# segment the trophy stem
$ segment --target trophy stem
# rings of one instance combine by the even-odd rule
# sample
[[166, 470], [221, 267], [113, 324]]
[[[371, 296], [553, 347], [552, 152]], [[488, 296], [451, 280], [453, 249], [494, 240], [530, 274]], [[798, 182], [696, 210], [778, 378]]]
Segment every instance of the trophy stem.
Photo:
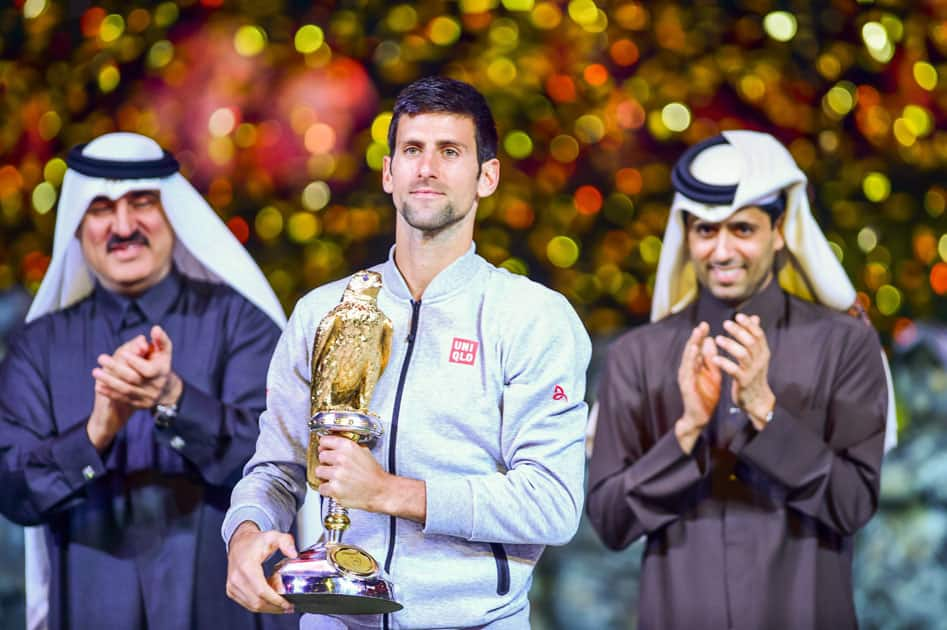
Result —
[[329, 543], [341, 543], [342, 535], [350, 524], [350, 520], [347, 508], [339, 504], [335, 499], [330, 497], [328, 500], [329, 504], [328, 513], [323, 522], [327, 537]]

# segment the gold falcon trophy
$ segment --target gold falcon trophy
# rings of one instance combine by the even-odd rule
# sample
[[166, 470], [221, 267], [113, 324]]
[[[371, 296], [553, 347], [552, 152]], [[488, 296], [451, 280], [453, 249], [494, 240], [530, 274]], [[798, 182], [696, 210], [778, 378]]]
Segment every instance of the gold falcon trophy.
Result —
[[[318, 452], [319, 437], [331, 434], [346, 437], [360, 444], [368, 443], [382, 434], [382, 428], [377, 416], [367, 410], [373, 390], [389, 359], [392, 335], [391, 321], [377, 306], [377, 295], [382, 285], [381, 275], [377, 272], [359, 271], [352, 276], [344, 292], [341, 302], [322, 319], [315, 335], [312, 358], [310, 437], [307, 456], [307, 483], [316, 491], [320, 483], [314, 472], [319, 463]], [[355, 545], [342, 543], [341, 538], [350, 523], [347, 509], [328, 497], [328, 510], [324, 520], [325, 538], [303, 551], [294, 559], [285, 559], [279, 563], [269, 581], [274, 589], [293, 604], [297, 612], [332, 614], [380, 614], [400, 610], [403, 606], [395, 601], [393, 584], [385, 572], [368, 552]]]

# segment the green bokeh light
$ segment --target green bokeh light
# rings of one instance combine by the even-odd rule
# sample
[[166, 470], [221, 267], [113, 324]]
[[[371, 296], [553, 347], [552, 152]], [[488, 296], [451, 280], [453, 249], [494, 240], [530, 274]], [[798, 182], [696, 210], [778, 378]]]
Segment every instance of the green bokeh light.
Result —
[[659, 258], [662, 246], [661, 240], [652, 234], [642, 239], [639, 245], [639, 251], [643, 261], [650, 265], [656, 265]]
[[100, 25], [99, 36], [102, 41], [108, 43], [116, 41], [125, 32], [125, 22], [123, 16], [116, 14], [108, 14]]
[[900, 309], [902, 301], [902, 296], [900, 291], [895, 287], [889, 284], [880, 286], [875, 297], [877, 308], [884, 315], [889, 316], [894, 315]]
[[42, 214], [46, 214], [54, 207], [57, 197], [57, 191], [51, 183], [44, 181], [37, 185], [32, 192], [32, 204], [37, 213]]
[[266, 48], [267, 38], [265, 33], [260, 27], [253, 25], [245, 25], [236, 30], [233, 42], [235, 50], [242, 56], [248, 57], [252, 57], [261, 53]]
[[67, 166], [65, 161], [57, 157], [48, 161], [44, 167], [43, 174], [45, 180], [55, 186], [60, 186], [64, 177]]
[[564, 268], [572, 267], [578, 259], [580, 253], [578, 244], [572, 239], [566, 236], [559, 235], [551, 239], [547, 245], [546, 252], [549, 261], [557, 267]]
[[533, 150], [533, 144], [532, 140], [528, 134], [520, 130], [512, 130], [505, 136], [503, 146], [508, 155], [516, 159], [523, 159], [531, 155]]
[[870, 172], [864, 179], [862, 185], [863, 191], [866, 197], [871, 201], [878, 203], [887, 199], [891, 191], [891, 186], [889, 178], [885, 174], [878, 172]]
[[324, 34], [322, 30], [319, 26], [311, 24], [306, 24], [298, 29], [294, 38], [294, 44], [297, 51], [304, 54], [312, 53], [319, 49], [323, 44], [325, 40]]
[[149, 50], [147, 58], [147, 63], [149, 67], [156, 69], [162, 68], [172, 61], [174, 54], [174, 46], [169, 40], [160, 40], [152, 45]]
[[255, 218], [254, 223], [255, 230], [260, 237], [265, 240], [270, 240], [279, 236], [283, 229], [284, 223], [282, 214], [278, 209], [273, 206], [267, 206], [262, 208]]

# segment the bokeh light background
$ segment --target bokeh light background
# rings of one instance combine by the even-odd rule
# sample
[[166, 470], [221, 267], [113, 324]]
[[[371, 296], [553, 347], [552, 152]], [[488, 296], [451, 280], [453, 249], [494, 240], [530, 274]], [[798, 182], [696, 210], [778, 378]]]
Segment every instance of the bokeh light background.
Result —
[[884, 0], [684, 2], [489, 0], [386, 2], [375, 0], [179, 0], [160, 3], [16, 0], [0, 14], [0, 295], [35, 293], [49, 262], [57, 198], [69, 147], [109, 131], [128, 130], [152, 136], [179, 158], [184, 174], [199, 188], [263, 268], [287, 311], [307, 289], [384, 258], [393, 236], [393, 208], [378, 184], [393, 99], [401, 87], [419, 77], [437, 72], [470, 82], [486, 94], [500, 127], [502, 186], [478, 209], [477, 251], [492, 262], [545, 283], [568, 295], [596, 340], [646, 320], [670, 197], [670, 166], [684, 148], [724, 129], [748, 128], [769, 131], [785, 143], [809, 177], [815, 212], [887, 345], [916, 339], [918, 323], [947, 317], [947, 2]]

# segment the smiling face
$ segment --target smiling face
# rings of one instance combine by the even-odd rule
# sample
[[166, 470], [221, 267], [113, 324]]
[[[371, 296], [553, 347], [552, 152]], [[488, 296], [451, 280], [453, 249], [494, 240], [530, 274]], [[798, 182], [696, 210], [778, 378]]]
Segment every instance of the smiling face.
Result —
[[708, 222], [692, 215], [687, 218], [687, 241], [690, 258], [693, 263], [699, 283], [720, 300], [736, 305], [743, 303], [768, 284], [772, 277], [775, 254], [784, 247], [783, 237], [767, 213], [755, 206], [740, 209], [721, 223]]
[[99, 196], [91, 202], [77, 231], [83, 255], [99, 281], [107, 290], [126, 295], [138, 295], [160, 281], [170, 270], [175, 236], [163, 210], [158, 191], [132, 191], [115, 201]]
[[472, 225], [478, 198], [491, 195], [496, 188], [499, 172], [499, 162], [495, 158], [478, 164], [474, 122], [467, 116], [444, 113], [429, 113], [401, 117], [392, 156], [385, 158], [383, 168], [383, 189], [390, 194], [398, 214], [398, 222], [431, 237], [455, 225]]

